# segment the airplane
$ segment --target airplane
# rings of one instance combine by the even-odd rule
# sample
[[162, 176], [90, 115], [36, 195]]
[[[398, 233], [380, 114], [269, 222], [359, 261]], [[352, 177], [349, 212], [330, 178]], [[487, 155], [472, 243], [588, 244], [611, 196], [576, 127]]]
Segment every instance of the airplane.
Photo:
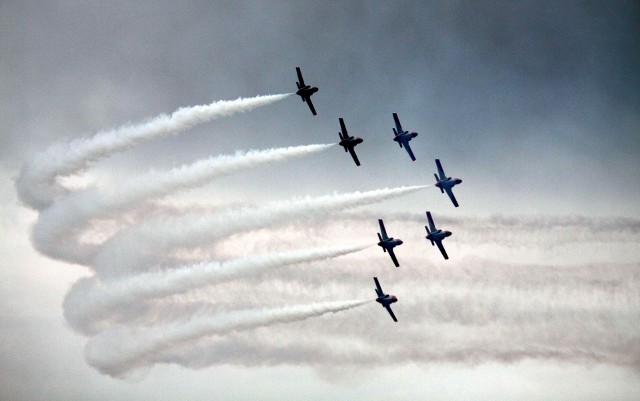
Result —
[[428, 210], [426, 213], [428, 221], [428, 226], [425, 226], [427, 233], [426, 239], [430, 240], [432, 245], [437, 245], [445, 260], [449, 259], [447, 254], [443, 246], [442, 241], [447, 237], [451, 236], [453, 234], [449, 231], [444, 231], [440, 229], [437, 229], [432, 218], [431, 214]]
[[395, 135], [393, 140], [397, 142], [402, 149], [403, 145], [413, 162], [416, 160], [414, 155], [409, 145], [409, 141], [419, 135], [417, 132], [411, 132], [403, 130], [401, 125], [397, 114], [393, 112], [393, 117], [395, 122], [396, 128], [392, 128]]
[[297, 74], [298, 78], [298, 82], [296, 84], [298, 89], [296, 93], [298, 95], [302, 98], [302, 101], [307, 103], [313, 115], [317, 115], [316, 111], [311, 101], [311, 97], [314, 93], [318, 91], [318, 87], [312, 87], [308, 85], [305, 85], [301, 72], [300, 68], [296, 67]]
[[458, 178], [447, 177], [444, 172], [441, 164], [439, 159], [435, 159], [438, 171], [438, 174], [433, 173], [436, 180], [436, 187], [440, 188], [441, 192], [444, 193], [445, 191], [453, 203], [455, 207], [458, 207], [459, 205], [451, 189], [456, 185], [462, 183], [462, 180]]
[[385, 294], [382, 289], [376, 276], [373, 278], [377, 288], [375, 289], [377, 296], [376, 302], [380, 303], [384, 308], [386, 308], [389, 313], [394, 321], [394, 322], [398, 322], [396, 317], [391, 309], [390, 305], [395, 302], [397, 302], [397, 297], [393, 295]]
[[363, 142], [363, 138], [357, 138], [348, 135], [347, 130], [344, 123], [343, 118], [339, 118], [341, 128], [341, 132], [339, 132], [340, 140], [339, 145], [344, 147], [345, 151], [350, 153], [356, 165], [360, 167], [360, 163], [358, 159], [354, 149], [356, 145]]
[[377, 234], [379, 239], [378, 246], [382, 247], [382, 248], [385, 253], [388, 252], [390, 256], [396, 267], [399, 267], [399, 263], [394, 253], [393, 248], [396, 246], [403, 244], [403, 241], [399, 239], [395, 239], [392, 237], [388, 237], [385, 229], [384, 224], [382, 219], [378, 219], [381, 233]]

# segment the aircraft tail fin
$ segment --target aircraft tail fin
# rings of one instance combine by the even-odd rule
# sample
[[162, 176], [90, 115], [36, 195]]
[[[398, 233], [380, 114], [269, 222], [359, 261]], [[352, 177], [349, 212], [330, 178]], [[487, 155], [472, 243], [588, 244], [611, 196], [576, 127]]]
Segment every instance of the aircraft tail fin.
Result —
[[[434, 176], [436, 180], [436, 183], [440, 182], [439, 181], [438, 175], [434, 173]], [[440, 186], [441, 193], [444, 193], [444, 189], [441, 187]]]
[[[384, 241], [383, 240], [382, 237], [380, 233], [377, 233], [377, 237], [378, 236], [380, 242]], [[387, 251], [385, 247], [382, 247], [383, 251], [386, 253]]]
[[[425, 226], [425, 228], [428, 234], [432, 234], [431, 233], [428, 226]], [[434, 241], [430, 239], [430, 241], [433, 247], [435, 245]]]

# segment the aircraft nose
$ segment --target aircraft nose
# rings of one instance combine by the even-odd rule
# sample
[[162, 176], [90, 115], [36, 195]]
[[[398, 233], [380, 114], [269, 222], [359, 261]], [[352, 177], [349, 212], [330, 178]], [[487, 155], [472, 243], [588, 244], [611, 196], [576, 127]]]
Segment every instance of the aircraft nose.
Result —
[[398, 244], [399, 245], [403, 244], [403, 241], [399, 239], [397, 240]]
[[397, 297], [396, 296], [392, 296], [391, 298], [392, 302], [397, 302]]
[[445, 233], [447, 237], [452, 235], [452, 232], [448, 231], [445, 231]]
[[456, 182], [459, 184], [462, 183], [462, 180], [458, 178], [457, 180], [456, 178]]

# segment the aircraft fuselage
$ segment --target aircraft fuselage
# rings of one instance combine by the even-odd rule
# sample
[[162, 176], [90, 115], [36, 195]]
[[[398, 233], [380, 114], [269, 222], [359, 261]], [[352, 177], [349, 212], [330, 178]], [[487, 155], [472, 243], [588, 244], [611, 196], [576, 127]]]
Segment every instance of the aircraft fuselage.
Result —
[[356, 138], [351, 136], [347, 138], [340, 141], [339, 145], [344, 147], [345, 149], [349, 147], [353, 147], [363, 142], [363, 138]]
[[406, 131], [396, 136], [392, 139], [397, 142], [404, 142], [409, 141], [419, 135], [418, 134], [417, 132], [410, 132]]
[[430, 233], [425, 237], [428, 239], [432, 241], [441, 240], [452, 235], [453, 234], [449, 231], [444, 231], [439, 229], [439, 230]]
[[386, 307], [398, 301], [396, 296], [387, 294], [382, 295], [384, 296], [379, 296], [376, 300], [376, 302], [380, 303], [383, 307]]
[[391, 249], [399, 245], [403, 244], [403, 241], [399, 239], [395, 239], [392, 237], [385, 240], [380, 241], [377, 245], [382, 247], [384, 249]]
[[443, 189], [448, 188], [446, 187], [451, 188], [458, 184], [462, 183], [462, 179], [449, 177], [444, 180], [441, 180], [436, 183], [436, 187]]
[[319, 88], [307, 85], [299, 89], [295, 94], [301, 96], [304, 102], [306, 97], [309, 97], [319, 90], [317, 89]]

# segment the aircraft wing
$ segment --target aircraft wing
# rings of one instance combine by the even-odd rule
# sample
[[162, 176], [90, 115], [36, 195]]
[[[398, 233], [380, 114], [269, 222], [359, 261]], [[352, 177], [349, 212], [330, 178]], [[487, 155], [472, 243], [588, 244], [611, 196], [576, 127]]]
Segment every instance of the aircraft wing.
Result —
[[385, 307], [391, 316], [395, 323], [396, 321], [397, 323], [397, 319], [392, 310], [390, 306], [385, 306]]
[[393, 262], [396, 267], [399, 267], [399, 263], [394, 253], [393, 248], [388, 248], [387, 250]]
[[445, 250], [441, 240], [437, 241], [435, 241], [436, 244], [442, 254], [444, 258], [444, 259], [448, 259], [448, 254], [447, 256], [446, 250]]
[[378, 296], [383, 296], [384, 294], [382, 289], [377, 278], [378, 277], [374, 277], [374, 281], [376, 285], [377, 289], [376, 290], [376, 294], [377, 292]]
[[348, 150], [352, 157], [354, 161], [357, 166], [360, 166], [360, 163], [354, 149], [354, 147], [348, 147]]
[[404, 131], [401, 125], [397, 114], [393, 112], [393, 116], [396, 127], [397, 134], [395, 135], [402, 134]]
[[301, 72], [300, 67], [296, 67], [296, 70], [298, 78], [298, 82], [300, 86], [300, 87], [304, 87], [305, 85]]
[[388, 237], [385, 229], [384, 224], [382, 219], [378, 219], [381, 232], [382, 239], [388, 239]]
[[433, 232], [437, 231], [433, 220], [430, 212], [428, 210], [426, 213], [427, 215], [429, 227], [430, 231]]
[[416, 159], [413, 153], [411, 147], [410, 149], [409, 141], [405, 141], [407, 142], [403, 142], [404, 147], [412, 160], [413, 161], [417, 160]]
[[450, 187], [445, 187], [445, 190], [447, 194], [453, 203], [455, 207], [458, 207], [459, 205]]
[[317, 115], [316, 111], [311, 100], [310, 96], [308, 96], [304, 98], [304, 99], [308, 105], [311, 111], [314, 116]]
[[441, 180], [445, 180], [447, 178], [445, 174], [439, 159], [435, 159], [439, 176]]

